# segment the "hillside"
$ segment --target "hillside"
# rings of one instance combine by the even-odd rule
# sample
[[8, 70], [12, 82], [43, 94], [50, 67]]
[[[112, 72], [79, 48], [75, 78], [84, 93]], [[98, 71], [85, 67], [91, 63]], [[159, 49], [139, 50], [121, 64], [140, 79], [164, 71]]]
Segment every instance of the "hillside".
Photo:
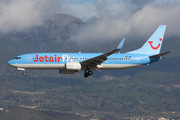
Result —
[[49, 111], [40, 111], [27, 108], [12, 106], [8, 108], [7, 107], [5, 111], [0, 113], [0, 118], [3, 120], [87, 120], [87, 119], [80, 116], [74, 114], [64, 113]]
[[[173, 118], [176, 119], [180, 114], [180, 80], [180, 74], [179, 76], [180, 67], [179, 63], [180, 59], [180, 38], [165, 38], [162, 48], [162, 52], [173, 50], [173, 52], [164, 57], [161, 61], [152, 64], [148, 66], [144, 66], [130, 69], [106, 71], [95, 71], [92, 77], [87, 79], [83, 78], [83, 71], [73, 75], [62, 75], [58, 73], [58, 70], [49, 70], [45, 71], [37, 70], [27, 70], [27, 77], [21, 76], [21, 72], [7, 65], [7, 61], [20, 54], [35, 52], [79, 52], [80, 50], [83, 52], [106, 52], [116, 47], [120, 40], [107, 42], [102, 44], [90, 46], [81, 46], [69, 40], [70, 35], [76, 34], [76, 29], [79, 29], [87, 24], [81, 20], [72, 16], [63, 14], [60, 14], [47, 21], [42, 26], [38, 26], [23, 32], [12, 31], [11, 33], [1, 35], [0, 40], [1, 44], [0, 51], [0, 107], [8, 107], [14, 105], [35, 106], [35, 109], [50, 110], [54, 110], [67, 113], [78, 113], [87, 117], [88, 118], [104, 118], [112, 120], [116, 120], [134, 117], [139, 117], [148, 118], [148, 116]], [[122, 51], [120, 52], [126, 52], [141, 47], [146, 40], [142, 41], [135, 40], [133, 41], [127, 40]], [[57, 119], [56, 117], [52, 118], [53, 113], [44, 115], [47, 112], [34, 112], [32, 109], [32, 114], [34, 114], [33, 119], [43, 118], [48, 115], [48, 119]], [[15, 111], [27, 111], [20, 108], [12, 108], [13, 111], [11, 116], [16, 115]], [[4, 120], [9, 115], [0, 113], [4, 116]], [[23, 113], [18, 113], [25, 117], [29, 117]], [[56, 114], [57, 118], [61, 116]], [[31, 113], [27, 113], [31, 116]]]
[[[179, 78], [180, 76], [173, 73], [160, 72], [156, 71], [143, 71], [129, 77], [128, 75], [115, 77], [113, 76], [107, 75], [97, 79], [95, 78], [91, 78], [87, 80], [78, 75], [73, 76], [64, 76], [54, 77], [50, 76], [42, 77], [47, 74], [45, 74], [41, 77], [33, 77], [27, 76], [25, 80], [23, 76], [8, 76], [8, 80], [6, 76], [0, 76], [1, 82], [1, 96], [3, 96], [0, 102], [0, 106], [17, 105], [36, 106], [35, 109], [43, 109], [56, 110], [65, 112], [80, 113], [80, 115], [86, 115], [92, 118], [96, 116], [99, 118], [107, 118], [112, 120], [121, 119], [125, 117], [136, 116], [150, 116], [158, 117], [163, 116], [177, 118], [179, 114], [179, 105], [180, 95], [179, 97], [180, 87]], [[171, 114], [174, 110], [177, 114]], [[168, 114], [164, 114], [165, 111]]]

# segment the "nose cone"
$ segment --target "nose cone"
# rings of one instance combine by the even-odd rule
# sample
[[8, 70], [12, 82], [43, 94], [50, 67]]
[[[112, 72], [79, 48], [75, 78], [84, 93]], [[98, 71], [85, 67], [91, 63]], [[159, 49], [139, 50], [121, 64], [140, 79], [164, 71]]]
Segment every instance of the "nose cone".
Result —
[[9, 60], [7, 64], [9, 65], [13, 64], [13, 60], [10, 60], [10, 62]]

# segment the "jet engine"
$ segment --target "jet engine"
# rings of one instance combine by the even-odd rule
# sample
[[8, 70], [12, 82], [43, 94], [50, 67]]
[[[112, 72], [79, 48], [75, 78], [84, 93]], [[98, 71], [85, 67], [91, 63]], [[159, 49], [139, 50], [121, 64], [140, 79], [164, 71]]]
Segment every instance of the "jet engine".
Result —
[[81, 70], [81, 64], [77, 61], [73, 62], [69, 62], [65, 64], [65, 69], [68, 71], [77, 71]]
[[77, 72], [75, 71], [71, 71], [63, 70], [59, 70], [59, 73], [62, 74], [75, 74]]
[[73, 62], [71, 62], [65, 63], [65, 69], [60, 69], [59, 72], [61, 74], [74, 74], [80, 70], [81, 70], [81, 64], [77, 61]]

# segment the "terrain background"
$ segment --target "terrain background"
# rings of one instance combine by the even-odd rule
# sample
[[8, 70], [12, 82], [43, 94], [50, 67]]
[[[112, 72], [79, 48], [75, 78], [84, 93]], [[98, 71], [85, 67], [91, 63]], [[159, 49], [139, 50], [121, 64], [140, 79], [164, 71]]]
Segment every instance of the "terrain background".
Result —
[[[0, 107], [8, 108], [12, 106], [29, 106], [38, 110], [54, 110], [60, 112], [71, 113], [83, 115], [88, 118], [102, 118], [114, 120], [127, 119], [134, 117], [148, 118], [149, 116], [158, 117], [164, 117], [178, 119], [180, 114], [180, 63], [179, 65], [180, 57], [180, 38], [175, 37], [167, 38], [165, 36], [161, 52], [165, 52], [173, 49], [172, 53], [167, 55], [159, 62], [154, 63], [148, 66], [144, 66], [139, 68], [111, 71], [95, 71], [92, 77], [87, 79], [83, 77], [83, 71], [73, 75], [62, 75], [58, 73], [58, 70], [47, 71], [35, 70], [26, 70], [27, 76], [22, 76], [21, 72], [7, 65], [8, 61], [18, 55], [27, 53], [46, 52], [78, 52], [80, 51], [84, 53], [89, 52], [107, 52], [115, 48], [120, 41], [119, 39], [112, 42], [105, 42], [92, 45], [80, 45], [68, 39], [75, 34], [80, 29], [89, 24], [75, 17], [64, 14], [58, 14], [40, 26], [34, 27], [23, 32], [13, 31], [11, 33], [1, 34], [0, 39], [1, 46], [0, 49]], [[126, 40], [123, 50], [120, 52], [125, 52], [136, 49], [142, 46], [146, 40]], [[151, 32], [147, 38], [148, 39], [154, 31]], [[1, 116], [5, 114], [0, 114]]]

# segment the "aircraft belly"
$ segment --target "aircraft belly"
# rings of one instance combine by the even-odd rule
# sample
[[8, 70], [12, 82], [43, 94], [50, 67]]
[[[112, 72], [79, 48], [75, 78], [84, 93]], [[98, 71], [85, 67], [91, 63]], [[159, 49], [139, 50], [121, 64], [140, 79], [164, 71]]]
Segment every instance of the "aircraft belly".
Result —
[[[34, 69], [64, 69], [65, 67], [65, 65], [63, 64], [13, 64], [10, 66], [13, 66], [17, 68]], [[103, 64], [99, 66], [98, 69], [105, 69], [109, 70], [116, 69], [124, 69], [129, 68], [136, 67], [140, 66], [137, 64]]]
[[12, 66], [19, 68], [32, 69], [60, 69], [65, 68], [65, 65], [63, 64], [15, 64]]
[[140, 65], [136, 64], [102, 64], [100, 68], [98, 69], [109, 69], [107, 70], [114, 69], [123, 69], [130, 68], [137, 67]]

